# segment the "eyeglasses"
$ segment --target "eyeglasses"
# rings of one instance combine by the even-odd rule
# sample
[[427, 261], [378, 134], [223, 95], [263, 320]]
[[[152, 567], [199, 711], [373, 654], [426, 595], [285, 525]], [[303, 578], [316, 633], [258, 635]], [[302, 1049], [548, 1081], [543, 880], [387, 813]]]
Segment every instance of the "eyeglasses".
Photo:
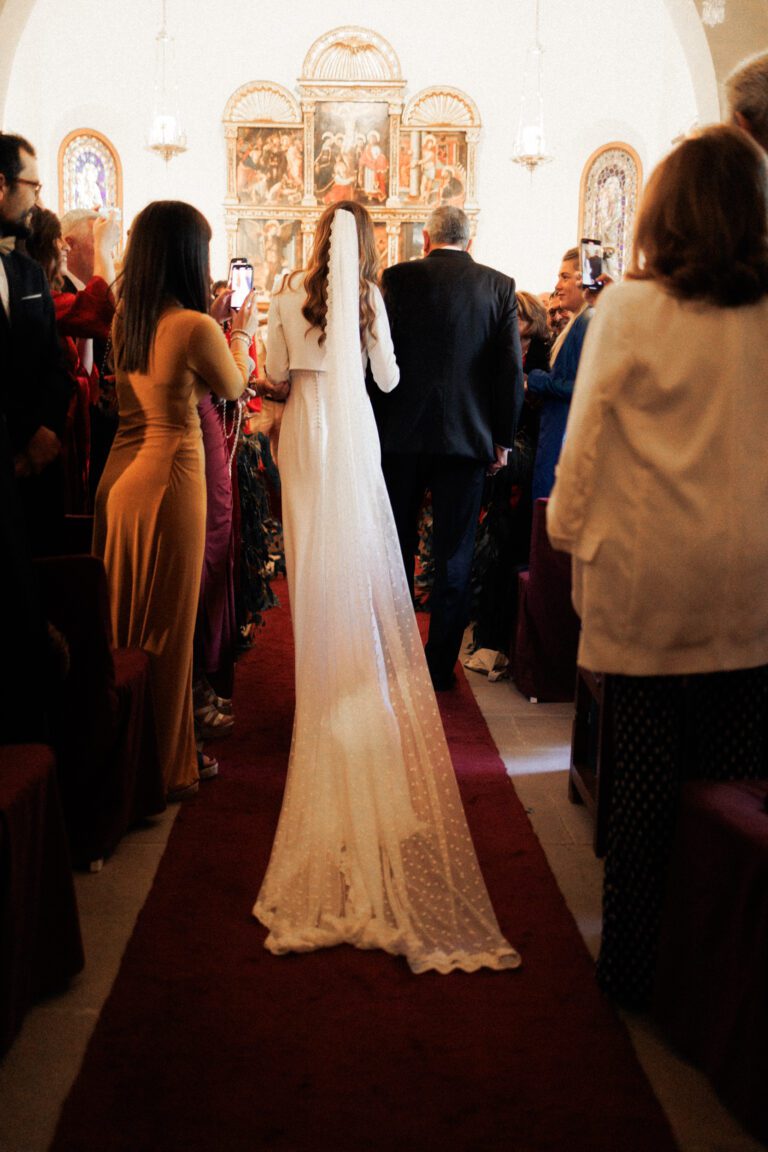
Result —
[[33, 181], [29, 179], [17, 177], [13, 182], [19, 184], [24, 184], [33, 188], [36, 197], [40, 194], [42, 187], [42, 182], [37, 181]]

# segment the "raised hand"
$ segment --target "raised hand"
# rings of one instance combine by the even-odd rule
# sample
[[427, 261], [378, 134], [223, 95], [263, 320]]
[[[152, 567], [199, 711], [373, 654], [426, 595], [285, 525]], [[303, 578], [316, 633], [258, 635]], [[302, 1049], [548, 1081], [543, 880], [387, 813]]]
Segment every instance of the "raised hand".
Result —
[[245, 298], [239, 310], [231, 315], [233, 331], [240, 330], [244, 331], [251, 337], [255, 335], [258, 327], [257, 293], [253, 289]]

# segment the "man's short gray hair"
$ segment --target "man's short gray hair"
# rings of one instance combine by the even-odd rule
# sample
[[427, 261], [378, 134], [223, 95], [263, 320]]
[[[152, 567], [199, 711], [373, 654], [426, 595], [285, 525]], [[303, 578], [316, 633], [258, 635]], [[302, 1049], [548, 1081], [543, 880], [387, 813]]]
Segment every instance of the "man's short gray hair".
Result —
[[730, 73], [725, 82], [725, 90], [729, 106], [731, 119], [737, 113], [744, 117], [750, 132], [763, 149], [768, 151], [768, 52], [762, 52], [744, 60]]
[[85, 221], [89, 221], [97, 219], [99, 214], [95, 211], [90, 209], [72, 209], [63, 215], [60, 222], [61, 226], [61, 233], [64, 237], [76, 230], [78, 226]]
[[431, 212], [426, 222], [425, 229], [433, 246], [443, 246], [447, 245], [458, 246], [465, 250], [470, 240], [470, 222], [467, 216], [459, 207], [445, 205], [436, 208]]

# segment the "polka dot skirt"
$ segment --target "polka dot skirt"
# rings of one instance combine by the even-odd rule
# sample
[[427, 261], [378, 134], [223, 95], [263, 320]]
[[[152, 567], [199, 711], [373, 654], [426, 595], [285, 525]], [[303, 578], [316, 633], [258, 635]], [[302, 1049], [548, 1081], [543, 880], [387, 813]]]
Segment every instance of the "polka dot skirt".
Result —
[[603, 899], [603, 935], [597, 970], [598, 984], [625, 1007], [641, 1009], [647, 1005], [652, 987], [669, 860], [676, 825], [679, 784], [686, 779], [736, 780], [768, 777], [768, 665], [754, 669], [690, 676], [613, 677], [615, 775], [609, 820]]

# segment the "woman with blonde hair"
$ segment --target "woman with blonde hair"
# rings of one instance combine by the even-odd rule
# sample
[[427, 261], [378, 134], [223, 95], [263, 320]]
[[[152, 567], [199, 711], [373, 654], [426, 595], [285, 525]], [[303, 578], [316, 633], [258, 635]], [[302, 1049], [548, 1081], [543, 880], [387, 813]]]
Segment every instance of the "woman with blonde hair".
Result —
[[379, 442], [363, 371], [368, 361], [378, 386], [389, 392], [399, 381], [386, 312], [375, 280], [378, 257], [371, 217], [359, 203], [344, 201], [327, 209], [318, 222], [309, 270], [292, 276], [271, 301], [265, 367], [273, 387], [290, 388], [281, 430], [280, 461], [286, 560], [295, 643], [296, 710], [286, 790], [270, 861], [253, 913], [270, 929], [265, 946], [275, 953], [312, 950], [344, 943], [404, 955], [413, 971], [517, 967], [520, 959], [500, 933], [470, 839], [406, 583], [395, 526], [381, 470]]
[[574, 602], [582, 621], [579, 664], [611, 676], [616, 770], [609, 820], [598, 982], [626, 1006], [644, 1007], [652, 991], [660, 919], [681, 781], [690, 776], [724, 780], [768, 774], [768, 453], [768, 210], [764, 156], [744, 132], [717, 125], [684, 140], [654, 171], [639, 211], [633, 263], [626, 281], [611, 288], [596, 311], [584, 347], [555, 487], [547, 510], [552, 544], [573, 555]]
[[532, 340], [549, 345], [550, 335], [547, 319], [547, 311], [541, 300], [530, 292], [519, 290], [516, 294], [518, 309], [518, 322], [520, 330], [522, 350], [525, 358]]

